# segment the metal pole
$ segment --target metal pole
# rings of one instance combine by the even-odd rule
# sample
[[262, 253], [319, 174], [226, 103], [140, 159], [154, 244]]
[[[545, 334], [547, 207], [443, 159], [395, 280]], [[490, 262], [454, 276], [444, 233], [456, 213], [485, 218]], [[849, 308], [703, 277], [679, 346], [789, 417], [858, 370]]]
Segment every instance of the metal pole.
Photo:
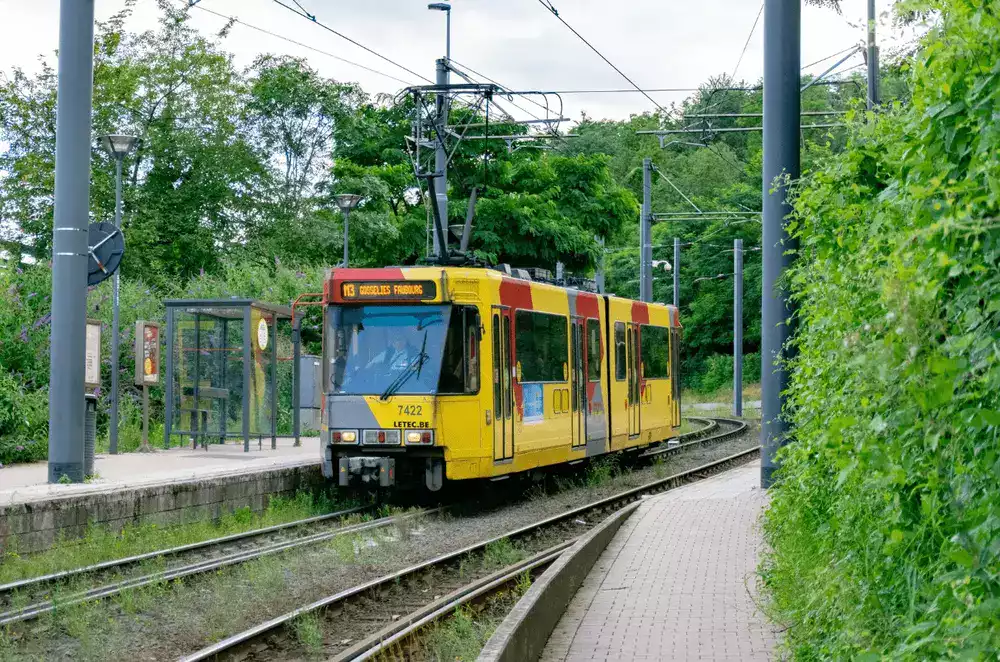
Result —
[[174, 350], [176, 346], [174, 308], [167, 307], [166, 312], [167, 320], [166, 341], [165, 345], [166, 353], [165, 394], [164, 448], [167, 451], [170, 447], [170, 442], [175, 403], [173, 391], [174, 377]]
[[601, 235], [594, 238], [598, 244], [600, 252], [600, 256], [595, 275], [595, 279], [599, 293], [604, 294], [605, 292], [606, 266], [605, 239]]
[[451, 39], [451, 11], [450, 9], [446, 11], [446, 59], [450, 65]]
[[734, 244], [734, 325], [733, 330], [734, 338], [733, 345], [734, 351], [733, 412], [735, 417], [742, 417], [743, 413], [742, 391], [743, 369], [743, 245], [742, 239], [735, 239]]
[[349, 258], [349, 220], [350, 208], [344, 208], [342, 211], [344, 218], [343, 260], [343, 267], [347, 269]]
[[271, 434], [272, 450], [276, 450], [277, 428], [277, 418], [278, 412], [277, 403], [278, 399], [277, 370], [278, 356], [277, 352], [278, 338], [278, 318], [276, 313], [272, 318], [272, 326], [271, 330], [272, 340], [272, 350], [270, 376], [271, 386]]
[[[447, 92], [437, 92], [436, 102], [437, 140], [435, 154], [436, 201], [444, 231], [447, 232], [448, 222], [447, 167], [447, 154], [443, 141], [448, 115]], [[441, 86], [448, 86], [450, 79], [450, 71], [447, 59], [438, 59], [436, 70], [436, 85]], [[438, 230], [435, 224], [432, 230], [434, 234], [432, 243], [435, 256], [441, 256], [437, 235]]]
[[[119, 369], [120, 335], [119, 326], [120, 304], [120, 270], [116, 270], [113, 276], [113, 314], [111, 370], [112, 374], [111, 399], [109, 433], [110, 433], [109, 448], [111, 454], [117, 454], [119, 418]], [[116, 229], [121, 230], [122, 203], [122, 157], [116, 157], [116, 194], [115, 225]]]
[[680, 261], [680, 239], [675, 237], [674, 239], [673, 252], [674, 257], [673, 268], [673, 305], [679, 309], [679, 289], [680, 285], [679, 281]]
[[60, 0], [55, 179], [49, 415], [48, 481], [55, 484], [64, 474], [75, 483], [84, 480], [85, 365], [85, 341], [88, 258], [88, 229], [93, 71], [94, 0]]
[[867, 107], [870, 111], [879, 104], [879, 64], [878, 49], [876, 43], [876, 23], [875, 0], [868, 0], [868, 27], [867, 58], [868, 62], [867, 101]]
[[648, 303], [652, 301], [652, 257], [651, 232], [651, 183], [652, 163], [650, 158], [643, 158], [643, 198], [640, 223], [640, 300]]
[[800, 135], [799, 128], [800, 98], [800, 73], [801, 0], [766, 0], [765, 7], [763, 175], [763, 198], [764, 202], [762, 256], [763, 263], [761, 349], [762, 370], [761, 487], [770, 487], [777, 464], [775, 456], [780, 446], [787, 442], [790, 427], [782, 415], [788, 376], [778, 357], [791, 334], [790, 319], [793, 311], [787, 292], [779, 280], [793, 259], [789, 252], [797, 248], [786, 232], [784, 220], [791, 210], [787, 197], [787, 186], [780, 180], [772, 194], [771, 189], [779, 178], [798, 179], [800, 172]]
[[251, 373], [252, 360], [251, 347], [251, 308], [247, 305], [244, 309], [243, 327], [242, 368], [243, 391], [242, 396], [242, 432], [244, 443], [244, 452], [249, 452], [250, 424]]
[[301, 391], [301, 382], [302, 378], [301, 367], [301, 320], [297, 312], [293, 317], [292, 339], [293, 343], [293, 422], [294, 447], [301, 446]]
[[143, 412], [142, 435], [142, 452], [150, 452], [149, 441], [149, 401], [148, 386], [144, 383], [142, 387], [143, 397]]

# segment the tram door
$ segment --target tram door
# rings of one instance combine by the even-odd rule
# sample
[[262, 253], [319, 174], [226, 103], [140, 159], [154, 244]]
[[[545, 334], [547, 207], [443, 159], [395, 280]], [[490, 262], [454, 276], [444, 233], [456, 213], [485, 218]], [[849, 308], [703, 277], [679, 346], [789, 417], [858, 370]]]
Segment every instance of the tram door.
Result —
[[640, 412], [641, 404], [640, 381], [641, 377], [640, 370], [640, 346], [638, 326], [630, 323], [627, 327], [627, 357], [628, 407], [628, 430], [630, 438], [640, 433]]
[[571, 382], [571, 434], [573, 447], [585, 446], [587, 442], [586, 435], [586, 423], [587, 401], [586, 367], [585, 320], [575, 317], [572, 319], [571, 334], [570, 378]]
[[511, 344], [511, 313], [509, 308], [494, 306], [492, 316], [493, 360], [493, 385], [494, 393], [493, 410], [494, 460], [500, 461], [513, 459], [514, 441]]

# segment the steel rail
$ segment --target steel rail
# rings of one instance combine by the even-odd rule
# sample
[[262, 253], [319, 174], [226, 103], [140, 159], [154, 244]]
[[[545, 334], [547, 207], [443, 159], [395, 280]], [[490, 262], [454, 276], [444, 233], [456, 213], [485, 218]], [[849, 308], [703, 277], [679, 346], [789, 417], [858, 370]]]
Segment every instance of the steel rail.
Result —
[[680, 473], [595, 501], [513, 530], [499, 536], [452, 551], [384, 576], [338, 592], [257, 625], [186, 656], [179, 658], [180, 662], [196, 662], [217, 657], [239, 647], [258, 640], [274, 631], [285, 627], [302, 615], [320, 611], [376, 588], [386, 587], [407, 577], [456, 560], [464, 556], [483, 550], [489, 545], [505, 539], [517, 538], [550, 526], [580, 517], [593, 511], [602, 511], [612, 507], [625, 505], [643, 496], [669, 490], [698, 480], [736, 464], [741, 464], [748, 458], [759, 453], [759, 445]]
[[292, 528], [296, 528], [364, 511], [371, 506], [361, 506], [331, 513], [215, 538], [193, 543], [103, 562], [78, 568], [20, 580], [0, 585], [0, 595], [30, 587], [104, 570], [132, 565], [155, 558], [177, 555], [182, 553], [220, 545], [244, 539], [256, 537]]
[[493, 593], [518, 580], [524, 573], [536, 571], [553, 563], [563, 552], [580, 538], [575, 537], [551, 547], [528, 558], [466, 585], [399, 619], [389, 626], [349, 649], [333, 656], [328, 662], [360, 661], [371, 659], [395, 644], [404, 640], [430, 625], [453, 613], [458, 608]]
[[344, 535], [385, 527], [400, 521], [437, 512], [440, 508], [412, 514], [377, 519], [373, 521], [355, 524], [286, 541], [282, 541], [255, 549], [241, 551], [179, 567], [124, 580], [76, 593], [58, 601], [46, 600], [0, 614], [0, 626], [31, 620], [57, 609], [113, 596], [128, 590], [208, 572], [304, 546], [316, 544]]

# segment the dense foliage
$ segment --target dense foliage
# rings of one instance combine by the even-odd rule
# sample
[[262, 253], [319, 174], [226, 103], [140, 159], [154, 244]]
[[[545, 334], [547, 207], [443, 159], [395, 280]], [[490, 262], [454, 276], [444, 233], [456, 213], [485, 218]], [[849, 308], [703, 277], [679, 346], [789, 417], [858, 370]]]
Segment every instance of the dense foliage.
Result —
[[787, 624], [787, 646], [801, 659], [994, 659], [1000, 647], [1000, 496], [996, 485], [1000, 461], [1000, 207], [1000, 12], [995, 3], [963, 0], [911, 0], [898, 9], [935, 17], [936, 22], [911, 64], [912, 103], [887, 108], [881, 115], [857, 116], [846, 151], [829, 157], [799, 184], [793, 226], [800, 243], [798, 264], [790, 281], [800, 308], [790, 391], [794, 442], [787, 446], [766, 522], [766, 537], [773, 550], [763, 569], [776, 617]]
[[[129, 133], [140, 137], [139, 149], [124, 160], [124, 236], [121, 386], [124, 448], [136, 443], [139, 421], [128, 349], [134, 319], [162, 319], [162, 300], [172, 296], [242, 295], [286, 304], [300, 292], [315, 290], [323, 270], [341, 260], [343, 225], [332, 196], [347, 191], [365, 196], [350, 225], [351, 262], [355, 267], [415, 263], [427, 253], [429, 213], [425, 186], [416, 181], [407, 144], [413, 113], [411, 102], [369, 96], [356, 85], [324, 78], [303, 59], [263, 54], [242, 70], [224, 47], [231, 24], [214, 36], [201, 35], [189, 25], [186, 8], [161, 0], [159, 28], [136, 35], [125, 28], [136, 0], [127, 0], [125, 9], [97, 28], [94, 75], [94, 134]], [[599, 121], [584, 116], [574, 131], [580, 138], [553, 141], [549, 151], [527, 147], [511, 151], [503, 140], [461, 142], [449, 167], [449, 223], [461, 225], [472, 188], [479, 194], [470, 249], [481, 262], [553, 268], [560, 261], [573, 271], [591, 276], [603, 261], [610, 292], [637, 297], [638, 223], [642, 158], [650, 156], [663, 176], [654, 176], [653, 207], [655, 212], [688, 212], [692, 203], [705, 210], [760, 210], [760, 133], [691, 134], [690, 141], [708, 143], [705, 149], [678, 142], [661, 149], [655, 137], [635, 135], [637, 130], [708, 125], [687, 116], [699, 113], [760, 113], [761, 91], [721, 76], [671, 112], [638, 114], [625, 121]], [[15, 259], [0, 262], [0, 404], [0, 463], [45, 455], [51, 241], [55, 139], [56, 73], [44, 60], [36, 73], [15, 69], [0, 76], [0, 252]], [[663, 222], [654, 227], [655, 258], [672, 260], [672, 237], [683, 240], [680, 294], [685, 335], [682, 371], [687, 385], [711, 391], [730, 382], [732, 323], [732, 238], [742, 238], [746, 244], [745, 375], [749, 382], [759, 375], [760, 221], [723, 218], [712, 221]], [[112, 220], [114, 211], [114, 163], [95, 142], [92, 154], [91, 220]], [[803, 96], [807, 110], [843, 109], [864, 90], [856, 80], [844, 85], [814, 86]], [[809, 130], [807, 158], [844, 146], [844, 133]], [[110, 285], [102, 285], [89, 294], [90, 315], [110, 322]], [[660, 271], [653, 287], [656, 301], [672, 300], [671, 275]], [[496, 113], [490, 117], [492, 135], [527, 131]], [[455, 124], [483, 122], [483, 116], [456, 103], [450, 120]], [[757, 126], [759, 117], [712, 119], [715, 127]], [[108, 398], [100, 398], [99, 429], [106, 430]], [[160, 391], [153, 389], [154, 419], [159, 417]], [[105, 369], [102, 395], [109, 393], [110, 373]], [[106, 325], [102, 337], [107, 351], [111, 331]], [[35, 265], [18, 264], [19, 253]]]

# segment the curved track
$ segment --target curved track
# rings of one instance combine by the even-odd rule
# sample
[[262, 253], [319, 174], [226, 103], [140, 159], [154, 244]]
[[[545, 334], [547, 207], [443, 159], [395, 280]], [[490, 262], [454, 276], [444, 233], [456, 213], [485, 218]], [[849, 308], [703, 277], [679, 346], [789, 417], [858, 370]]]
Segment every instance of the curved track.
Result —
[[[62, 607], [110, 597], [128, 590], [212, 571], [278, 553], [326, 541], [338, 536], [389, 526], [414, 515], [390, 517], [349, 525], [341, 525], [342, 518], [369, 510], [364, 506], [287, 523], [138, 555], [0, 585], [0, 626], [34, 619], [55, 609], [54, 588], [70, 584], [70, 591], [60, 597], [58, 604]], [[650, 447], [637, 455], [636, 460], [672, 454], [691, 447], [724, 441], [740, 435], [746, 430], [746, 423], [732, 419], [690, 417], [690, 421], [702, 423], [702, 428]], [[161, 565], [154, 572], [131, 572], [149, 562]], [[417, 513], [424, 516], [439, 509]]]
[[[641, 497], [675, 488], [744, 463], [759, 454], [759, 448], [753, 447], [724, 458], [571, 510], [334, 594], [273, 619], [182, 658], [186, 662], [210, 659], [267, 660], [297, 660], [302, 653], [294, 643], [295, 624], [300, 617], [311, 614], [336, 620], [336, 639], [323, 642], [323, 656], [330, 660], [350, 660], [369, 659], [453, 611], [458, 606], [503, 588], [526, 571], [539, 571], [607, 514]], [[478, 562], [487, 547], [504, 539], [515, 540], [530, 558], [494, 573]], [[708, 435], [700, 441], [688, 441], [666, 449], [654, 449], [650, 456], [699, 443], [719, 441], [744, 433], [747, 426], [740, 421], [720, 418], [716, 425], [691, 434]], [[472, 581], [464, 577], [471, 573]]]

